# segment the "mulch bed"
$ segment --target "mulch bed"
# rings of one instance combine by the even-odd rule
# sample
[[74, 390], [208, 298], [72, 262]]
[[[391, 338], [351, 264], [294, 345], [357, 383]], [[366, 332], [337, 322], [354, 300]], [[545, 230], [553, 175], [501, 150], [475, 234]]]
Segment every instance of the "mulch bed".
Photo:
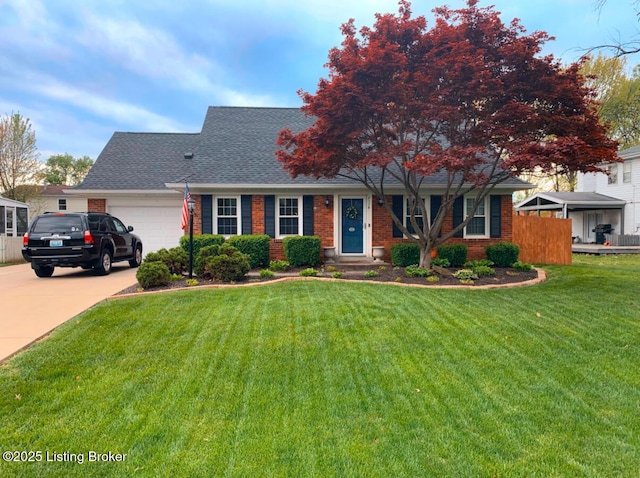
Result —
[[[339, 265], [323, 269], [319, 268], [317, 278], [331, 278], [334, 272], [338, 271], [342, 273], [341, 280], [359, 280], [385, 283], [427, 285], [436, 287], [449, 286], [469, 286], [474, 287], [490, 285], [499, 285], [512, 284], [524, 282], [537, 278], [539, 273], [535, 270], [525, 272], [507, 268], [495, 267], [495, 276], [481, 277], [470, 284], [463, 284], [452, 275], [458, 269], [454, 268], [443, 270], [436, 274], [438, 278], [438, 282], [432, 282], [422, 277], [407, 277], [403, 268], [395, 268], [389, 265], [364, 267], [358, 266]], [[186, 279], [172, 281], [169, 285], [162, 287], [143, 289], [137, 284], [120, 291], [117, 295], [164, 290], [169, 290], [185, 288], [196, 288], [209, 285], [225, 285], [229, 283], [203, 279], [198, 279], [198, 286], [188, 286]], [[286, 277], [300, 277], [299, 273], [303, 268], [293, 268], [285, 273], [276, 273], [275, 278], [266, 278], [260, 277], [259, 270], [252, 270], [244, 280], [235, 284], [248, 284], [260, 282], [267, 282]], [[378, 277], [368, 277], [364, 274], [368, 271], [377, 271]]]

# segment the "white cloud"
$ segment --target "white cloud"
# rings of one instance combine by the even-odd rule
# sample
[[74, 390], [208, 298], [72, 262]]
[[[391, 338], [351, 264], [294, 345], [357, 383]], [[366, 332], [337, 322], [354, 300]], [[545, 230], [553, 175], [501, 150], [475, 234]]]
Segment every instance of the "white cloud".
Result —
[[198, 54], [185, 52], [172, 35], [157, 28], [145, 26], [134, 20], [124, 20], [109, 18], [91, 13], [84, 13], [84, 30], [78, 37], [78, 41], [87, 48], [104, 55], [113, 63], [144, 77], [160, 80], [173, 80], [183, 89], [201, 92], [210, 91], [214, 88], [209, 78], [213, 76], [220, 76], [221, 72], [213, 63]]

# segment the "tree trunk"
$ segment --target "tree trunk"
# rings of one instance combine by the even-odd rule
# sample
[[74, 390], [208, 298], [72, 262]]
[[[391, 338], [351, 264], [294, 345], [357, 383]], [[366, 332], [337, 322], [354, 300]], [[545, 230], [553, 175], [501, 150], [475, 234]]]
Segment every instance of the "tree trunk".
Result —
[[423, 268], [428, 269], [431, 267], [431, 249], [430, 245], [425, 245], [420, 248], [420, 260], [419, 267]]

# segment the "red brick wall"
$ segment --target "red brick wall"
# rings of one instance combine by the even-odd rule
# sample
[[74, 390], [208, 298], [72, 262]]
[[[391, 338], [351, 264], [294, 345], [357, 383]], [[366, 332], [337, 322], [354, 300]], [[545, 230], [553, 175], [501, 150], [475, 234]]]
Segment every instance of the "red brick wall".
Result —
[[[485, 247], [500, 242], [512, 242], [513, 236], [512, 232], [513, 222], [513, 208], [511, 196], [502, 196], [501, 207], [501, 212], [502, 218], [501, 227], [502, 237], [498, 238], [475, 239], [453, 238], [446, 241], [446, 244], [451, 244], [462, 243], [467, 245], [468, 249], [468, 259], [471, 260], [486, 258]], [[377, 201], [374, 201], [373, 210], [373, 238], [372, 246], [385, 246], [385, 261], [391, 261], [390, 252], [391, 246], [398, 243], [405, 242], [412, 242], [404, 238], [393, 238], [392, 229], [392, 220], [384, 206], [378, 206]], [[453, 229], [453, 217], [451, 213], [444, 220], [442, 230], [443, 234], [449, 232]], [[391, 206], [391, 196], [387, 196], [385, 200]]]
[[88, 211], [95, 212], [106, 213], [106, 199], [89, 198], [88, 201]]
[[252, 234], [265, 234], [264, 211], [264, 196], [254, 195], [252, 197]]
[[[195, 207], [193, 219], [193, 230], [194, 234], [202, 234], [202, 218], [201, 195], [191, 195], [192, 199], [194, 199], [195, 203]], [[187, 222], [187, 227], [183, 230], [183, 235], [189, 235], [189, 227]]]
[[[485, 258], [485, 246], [499, 242], [513, 240], [513, 208], [511, 196], [502, 196], [501, 206], [502, 222], [502, 237], [494, 239], [473, 239], [453, 238], [448, 240], [446, 244], [463, 243], [468, 246], [468, 256], [469, 260]], [[317, 195], [314, 198], [314, 234], [321, 238], [321, 247], [337, 246], [334, 242], [334, 203], [333, 196]], [[394, 244], [411, 241], [404, 238], [394, 238], [392, 232], [392, 221], [384, 206], [379, 206], [377, 201], [373, 201], [372, 212], [372, 246], [385, 246], [385, 261], [391, 261], [390, 252], [391, 248]], [[264, 213], [264, 195], [252, 195], [252, 234], [265, 234]], [[196, 211], [194, 215], [194, 234], [202, 234], [202, 221], [201, 198], [200, 194], [193, 197], [196, 202]], [[281, 239], [272, 239], [270, 245], [270, 254], [272, 259], [284, 259], [284, 253]], [[88, 199], [89, 210], [100, 212], [106, 211], [106, 199]], [[453, 219], [450, 215], [444, 219], [443, 228], [443, 234], [452, 231]], [[390, 206], [392, 200], [390, 195], [384, 199]], [[329, 207], [324, 204], [327, 197], [330, 201]]]

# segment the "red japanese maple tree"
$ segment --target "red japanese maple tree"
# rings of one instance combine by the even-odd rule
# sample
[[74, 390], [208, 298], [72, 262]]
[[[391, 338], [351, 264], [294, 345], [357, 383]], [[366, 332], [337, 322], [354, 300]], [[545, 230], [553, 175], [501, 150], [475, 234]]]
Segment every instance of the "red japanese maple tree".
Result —
[[[423, 16], [412, 18], [409, 1], [401, 0], [398, 15], [377, 14], [374, 28], [362, 27], [357, 35], [353, 19], [342, 26], [343, 43], [329, 52], [329, 79], [321, 79], [314, 95], [300, 91], [304, 112], [316, 120], [311, 127], [297, 134], [287, 129], [279, 132], [277, 157], [292, 176], [346, 177], [362, 183], [377, 197], [383, 198], [387, 188], [401, 186], [409, 201], [411, 232], [385, 201], [385, 207], [399, 229], [421, 247], [421, 266], [429, 267], [431, 249], [447, 240], [471, 221], [478, 206], [495, 187], [509, 178], [537, 169], [551, 173], [559, 169], [574, 171], [596, 171], [602, 162], [616, 161], [617, 143], [607, 137], [607, 128], [599, 122], [593, 95], [578, 72], [578, 63], [565, 68], [551, 56], [540, 57], [541, 46], [551, 38], [544, 32], [527, 33], [516, 19], [506, 26], [492, 7], [480, 8], [477, 0], [468, 0], [465, 9], [435, 8], [435, 25], [429, 29]], [[445, 188], [439, 212], [420, 226], [414, 211], [425, 211], [425, 179], [432, 175], [444, 173]], [[455, 198], [472, 193], [477, 200], [463, 222], [446, 234], [441, 234], [443, 220], [452, 210]]]

